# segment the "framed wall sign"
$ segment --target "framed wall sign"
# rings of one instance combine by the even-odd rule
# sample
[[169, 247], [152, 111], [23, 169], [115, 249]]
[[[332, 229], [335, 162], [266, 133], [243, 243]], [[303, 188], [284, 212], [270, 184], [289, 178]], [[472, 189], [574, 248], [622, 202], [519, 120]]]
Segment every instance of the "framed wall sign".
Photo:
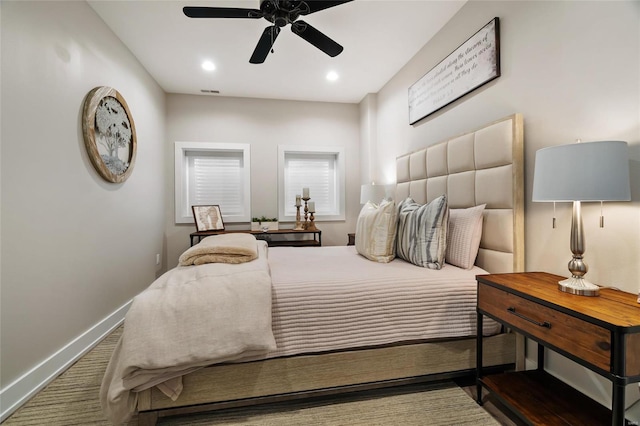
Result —
[[134, 122], [126, 102], [119, 92], [111, 87], [101, 86], [93, 89], [87, 94], [84, 104], [82, 122], [84, 142], [90, 159], [94, 167], [101, 177], [110, 182], [117, 183], [125, 181], [132, 172], [136, 156], [137, 140]]
[[197, 232], [198, 231], [224, 230], [224, 225], [221, 212], [219, 205], [193, 205], [192, 209]]
[[409, 123], [413, 124], [444, 107], [490, 81], [500, 76], [499, 33], [499, 18], [496, 17], [477, 32], [408, 89]]

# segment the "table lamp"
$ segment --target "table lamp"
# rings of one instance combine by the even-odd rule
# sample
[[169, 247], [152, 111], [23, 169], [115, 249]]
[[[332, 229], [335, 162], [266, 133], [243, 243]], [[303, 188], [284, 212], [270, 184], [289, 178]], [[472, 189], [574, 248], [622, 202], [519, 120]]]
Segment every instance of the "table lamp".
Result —
[[[555, 146], [541, 149], [536, 152], [532, 201], [537, 202], [573, 202], [570, 248], [574, 256], [567, 266], [572, 277], [559, 282], [559, 290], [573, 294], [587, 296], [599, 296], [599, 287], [583, 278], [589, 268], [583, 260], [585, 249], [584, 234], [581, 213], [581, 202], [630, 201], [629, 165], [627, 143], [620, 141], [598, 141]], [[602, 216], [600, 226], [604, 226]]]

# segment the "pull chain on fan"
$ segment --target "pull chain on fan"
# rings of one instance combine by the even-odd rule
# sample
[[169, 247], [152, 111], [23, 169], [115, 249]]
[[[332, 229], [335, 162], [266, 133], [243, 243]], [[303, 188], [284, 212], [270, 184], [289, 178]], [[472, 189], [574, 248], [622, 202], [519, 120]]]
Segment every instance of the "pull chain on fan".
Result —
[[297, 20], [299, 16], [313, 13], [352, 1], [348, 0], [323, 1], [319, 0], [260, 0], [260, 9], [227, 8], [217, 7], [183, 7], [183, 13], [189, 18], [238, 18], [257, 19], [264, 18], [273, 24], [264, 30], [258, 42], [250, 59], [250, 63], [263, 63], [270, 52], [274, 53], [273, 46], [281, 28], [291, 23], [292, 32], [333, 58], [343, 51], [342, 46], [309, 24], [301, 20]]

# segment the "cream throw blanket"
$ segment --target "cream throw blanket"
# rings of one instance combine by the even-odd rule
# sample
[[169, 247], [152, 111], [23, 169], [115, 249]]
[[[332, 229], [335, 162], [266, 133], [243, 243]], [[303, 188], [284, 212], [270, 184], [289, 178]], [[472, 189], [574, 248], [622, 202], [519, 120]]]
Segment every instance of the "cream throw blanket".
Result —
[[181, 376], [202, 367], [215, 363], [229, 361], [274, 350], [276, 345], [271, 326], [271, 283], [266, 242], [253, 240], [253, 244], [257, 246], [258, 259], [240, 264], [211, 263], [198, 266], [178, 267], [161, 276], [147, 289], [135, 297], [126, 316], [123, 334], [115, 349], [104, 376], [100, 394], [103, 411], [114, 424], [126, 423], [136, 409], [137, 391], [156, 386], [175, 400], [181, 391]]
[[257, 258], [256, 239], [253, 235], [244, 233], [232, 233], [206, 237], [196, 245], [188, 249], [179, 257], [179, 266], [199, 265], [207, 263], [229, 263], [234, 264], [247, 262]]

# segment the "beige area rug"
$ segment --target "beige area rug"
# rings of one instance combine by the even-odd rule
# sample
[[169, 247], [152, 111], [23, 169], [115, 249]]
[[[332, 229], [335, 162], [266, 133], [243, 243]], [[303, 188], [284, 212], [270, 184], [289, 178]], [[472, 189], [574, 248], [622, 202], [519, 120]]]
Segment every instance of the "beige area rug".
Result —
[[[451, 382], [437, 384], [409, 386], [300, 401], [226, 410], [197, 415], [165, 418], [159, 420], [158, 425], [254, 425], [258, 426], [329, 425], [430, 425], [500, 425], [497, 421], [481, 407], [463, 390]], [[2, 426], [29, 425], [38, 426], [111, 425], [102, 414], [98, 397], [101, 380], [113, 348], [121, 333], [119, 328], [4, 422]], [[129, 424], [136, 425], [138, 420], [134, 418]]]
[[437, 388], [425, 386], [411, 386], [412, 391], [399, 388], [371, 393], [337, 397], [310, 402], [283, 405], [227, 410], [212, 414], [178, 418], [161, 419], [158, 425], [242, 425], [265, 426], [330, 425], [360, 425], [364, 426], [415, 425], [441, 426], [456, 425], [495, 425], [499, 424], [461, 389], [450, 382], [439, 386], [449, 386], [445, 388]]

